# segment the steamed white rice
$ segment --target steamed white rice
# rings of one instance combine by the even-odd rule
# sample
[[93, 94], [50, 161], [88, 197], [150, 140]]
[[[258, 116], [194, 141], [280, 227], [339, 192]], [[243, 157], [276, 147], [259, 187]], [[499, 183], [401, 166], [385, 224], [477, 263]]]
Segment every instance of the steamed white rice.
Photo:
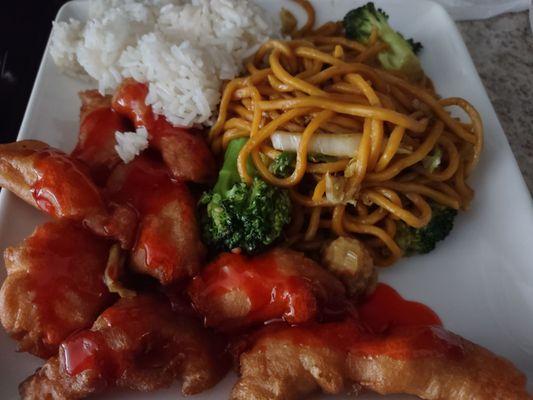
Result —
[[115, 131], [115, 138], [116, 142], [115, 149], [117, 153], [124, 163], [129, 163], [144, 150], [149, 147], [149, 135], [147, 129], [143, 127], [138, 127], [135, 132], [125, 132]]
[[173, 125], [188, 126], [195, 124], [210, 124], [219, 101], [222, 80], [234, 78], [241, 71], [242, 61], [270, 37], [277, 36], [278, 28], [260, 7], [247, 0], [194, 0], [190, 1], [170, 0], [91, 0], [90, 19], [85, 24], [75, 20], [54, 23], [51, 42], [51, 54], [56, 64], [69, 74], [89, 76], [97, 82], [99, 90], [103, 93], [112, 91], [124, 78], [129, 77], [150, 84], [147, 100], [157, 114], [163, 114]]

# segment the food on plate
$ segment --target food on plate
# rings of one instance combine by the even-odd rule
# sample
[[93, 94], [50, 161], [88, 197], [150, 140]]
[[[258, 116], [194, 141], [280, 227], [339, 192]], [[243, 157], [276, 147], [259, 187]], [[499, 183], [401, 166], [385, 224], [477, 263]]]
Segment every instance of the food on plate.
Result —
[[[184, 181], [190, 181], [202, 183], [210, 182], [215, 177], [215, 161], [203, 137], [197, 132], [180, 127], [175, 127], [162, 116], [153, 115], [152, 107], [146, 104], [146, 99], [148, 92], [148, 88], [145, 84], [129, 79], [123, 82], [117, 89], [113, 97], [113, 109], [120, 114], [129, 117], [133, 125], [138, 129], [145, 129], [148, 133], [150, 145], [159, 150], [164, 161], [176, 179]], [[187, 153], [187, 157], [182, 156]]]
[[371, 293], [374, 291], [378, 278], [378, 273], [371, 256], [365, 245], [355, 238], [344, 237], [340, 237], [325, 245], [322, 250], [321, 259], [323, 265], [344, 283], [350, 297], [355, 297]]
[[131, 244], [137, 217], [130, 207], [106, 203], [99, 189], [91, 179], [85, 166], [61, 151], [53, 148], [42, 142], [31, 140], [17, 142], [0, 145], [0, 186], [12, 192], [31, 205], [58, 219], [68, 219], [82, 223], [99, 235], [118, 239], [124, 248], [128, 248]]
[[302, 399], [319, 390], [329, 394], [338, 394], [350, 390], [357, 394], [364, 390], [370, 390], [382, 394], [403, 393], [416, 395], [424, 399], [532, 399], [525, 389], [526, 377], [509, 362], [481, 347], [444, 329], [438, 316], [425, 305], [403, 299], [395, 290], [385, 284], [378, 284], [376, 290], [357, 304], [357, 313], [343, 320], [302, 326], [273, 325], [265, 327], [248, 340], [240, 357], [240, 378], [234, 387], [230, 398], [234, 400], [277, 399], [283, 400]]
[[78, 142], [74, 150], [72, 151], [71, 156], [85, 163], [90, 169], [91, 175], [97, 184], [104, 185], [107, 178], [114, 167], [120, 163], [121, 158], [115, 149], [116, 144], [115, 133], [120, 132], [128, 131], [130, 124], [128, 120], [116, 112], [111, 107], [111, 96], [102, 96], [97, 90], [88, 90], [80, 93], [81, 104], [80, 115], [80, 125]]
[[466, 181], [479, 160], [484, 132], [478, 112], [462, 98], [440, 98], [417, 56], [423, 45], [405, 38], [390, 25], [387, 14], [370, 3], [347, 13], [343, 21], [330, 21], [315, 29], [315, 11], [307, 0], [295, 0], [309, 15], [302, 27], [288, 9], [281, 12], [282, 31], [255, 5], [245, 0], [93, 0], [87, 22], [74, 21], [54, 23], [50, 51], [56, 65], [71, 74], [88, 76], [98, 89], [81, 92], [79, 141], [70, 156], [41, 142], [28, 140], [0, 146], [0, 185], [55, 218], [5, 254], [8, 275], [0, 292], [0, 317], [7, 332], [19, 343], [19, 348], [49, 360], [18, 387], [23, 400], [79, 399], [121, 389], [156, 391], [180, 379], [184, 396], [199, 393], [217, 384], [233, 363], [240, 376], [229, 397], [233, 399], [300, 399], [319, 391], [331, 394], [346, 392], [407, 393], [426, 399], [529, 399], [525, 377], [509, 362], [445, 329], [438, 315], [421, 303], [406, 300], [391, 287], [378, 282], [378, 267], [391, 265], [403, 256], [428, 253], [451, 232], [457, 211], [467, 209], [474, 193]]
[[405, 39], [401, 33], [394, 31], [387, 21], [389, 17], [383, 10], [377, 9], [372, 2], [351, 11], [344, 16], [343, 24], [345, 29], [346, 37], [363, 43], [368, 44], [375, 40], [371, 35], [377, 36], [382, 43], [382, 50], [378, 52], [377, 58], [381, 66], [387, 70], [398, 72], [414, 81], [420, 80], [424, 78], [424, 74], [419, 59], [415, 56], [422, 48], [422, 44], [411, 39]]
[[109, 292], [117, 294], [122, 298], [129, 298], [136, 295], [136, 291], [128, 287], [123, 281], [127, 274], [126, 268], [127, 253], [120, 249], [119, 244], [113, 244], [110, 249], [109, 255], [104, 273], [103, 280], [109, 291]]
[[291, 204], [287, 191], [283, 189], [271, 186], [259, 177], [255, 177], [250, 185], [241, 181], [237, 167], [237, 156], [248, 140], [244, 138], [234, 140], [228, 145], [224, 157], [224, 162], [220, 170], [217, 182], [211, 191], [204, 193], [200, 201], [203, 210], [201, 221], [203, 228], [203, 236], [206, 242], [213, 247], [222, 250], [242, 249], [249, 253], [255, 253], [272, 244], [281, 235], [283, 228], [291, 221]]
[[429, 223], [425, 226], [420, 228], [416, 228], [408, 225], [402, 221], [397, 223], [397, 230], [395, 238], [397, 243], [406, 255], [419, 254], [424, 254], [433, 250], [438, 242], [444, 239], [449, 234], [453, 227], [454, 219], [457, 213], [456, 210], [433, 203], [429, 206], [431, 206], [432, 217]]
[[145, 155], [141, 155], [128, 164], [121, 164], [114, 169], [107, 183], [106, 191], [110, 199], [116, 203], [133, 206], [139, 215], [139, 224], [130, 257], [130, 266], [136, 271], [150, 275], [157, 279], [163, 284], [169, 284], [185, 277], [193, 276], [198, 272], [205, 257], [205, 248], [201, 241], [195, 216], [196, 204], [185, 183], [173, 180], [168, 169], [162, 162]]
[[20, 385], [20, 397], [25, 400], [60, 399], [71, 400], [85, 398], [92, 394], [102, 393], [115, 387], [141, 391], [151, 391], [169, 386], [178, 379], [182, 382], [182, 393], [186, 395], [196, 394], [215, 385], [225, 373], [228, 365], [222, 351], [223, 342], [214, 337], [195, 320], [175, 314], [167, 301], [153, 295], [144, 294], [132, 298], [120, 300], [101, 314], [90, 330], [83, 330], [67, 338], [60, 346], [59, 354], [49, 359], [44, 366]]
[[103, 281], [103, 276], [109, 255], [110, 243], [70, 221], [61, 220], [47, 223], [36, 228], [34, 232], [20, 244], [6, 249], [4, 255], [7, 274], [0, 291], [0, 319], [5, 329], [18, 343], [18, 349], [45, 358], [56, 354], [60, 343], [73, 332], [90, 327], [99, 313], [113, 302], [114, 296], [109, 293]]
[[[425, 229], [417, 232], [418, 236], [433, 235], [422, 240], [433, 242], [442, 239], [446, 230], [432, 234], [432, 218], [439, 218], [433, 210], [443, 207], [454, 210], [467, 208], [474, 193], [464, 182], [477, 163], [482, 145], [483, 130], [479, 114], [467, 101], [457, 98], [441, 99], [423, 72], [411, 44], [390, 28], [384, 13], [369, 5], [346, 14], [344, 31], [340, 24], [327, 24], [315, 30], [308, 27], [291, 40], [271, 40], [263, 44], [246, 65], [247, 73], [228, 82], [224, 89], [217, 120], [210, 130], [210, 141], [215, 153], [222, 153], [236, 138], [249, 138], [237, 157], [238, 173], [245, 183], [252, 184], [256, 174], [268, 184], [289, 190], [293, 206], [292, 222], [286, 233], [286, 242], [299, 249], [319, 249], [328, 241], [338, 236], [352, 236], [364, 242], [377, 265], [390, 265], [406, 253], [399, 244], [401, 228]], [[454, 108], [462, 109], [468, 118], [461, 121], [451, 114]], [[236, 232], [229, 230], [225, 235], [230, 238]], [[425, 252], [433, 245], [422, 248]]]
[[281, 400], [302, 399], [320, 390], [328, 394], [339, 394], [351, 389], [357, 392], [363, 389], [383, 394], [406, 393], [425, 399], [453, 400], [470, 399], [531, 399], [525, 388], [526, 378], [511, 363], [479, 346], [438, 326], [407, 326], [395, 328], [383, 335], [368, 335], [357, 322], [349, 320], [307, 327], [285, 327], [278, 330], [266, 331], [256, 342], [250, 350], [241, 355], [240, 378], [229, 397], [233, 400], [257, 400], [262, 399]]
[[341, 308], [345, 297], [344, 287], [336, 278], [303, 254], [287, 249], [278, 248], [254, 257], [228, 253], [224, 253], [219, 256], [194, 278], [188, 289], [194, 307], [204, 318], [206, 325], [227, 331], [241, 329], [278, 319], [296, 324], [315, 320], [321, 311], [328, 307], [332, 309]]
[[267, 39], [279, 35], [277, 23], [258, 6], [249, 0], [202, 0], [191, 2], [176, 0], [155, 1], [149, 0], [95, 0], [90, 3], [89, 17], [86, 22], [71, 19], [67, 22], [55, 22], [52, 30], [50, 52], [57, 66], [71, 75], [80, 75], [93, 81], [101, 93], [114, 91], [127, 77], [148, 84], [147, 103], [153, 107], [155, 113], [165, 116], [170, 123], [176, 126], [189, 126], [210, 122], [220, 100], [220, 91], [224, 80], [236, 77], [242, 69], [242, 61]]

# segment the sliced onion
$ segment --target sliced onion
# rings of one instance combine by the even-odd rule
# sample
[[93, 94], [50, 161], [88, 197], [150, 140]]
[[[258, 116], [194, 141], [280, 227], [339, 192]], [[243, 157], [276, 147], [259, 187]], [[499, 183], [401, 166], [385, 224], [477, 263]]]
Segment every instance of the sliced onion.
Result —
[[333, 204], [343, 204], [344, 200], [346, 181], [343, 176], [334, 176], [326, 172], [325, 179], [326, 186], [325, 195], [327, 200]]
[[[361, 139], [362, 134], [358, 133], [349, 134], [321, 133], [315, 133], [309, 143], [308, 152], [314, 154], [320, 154], [344, 158], [351, 158], [355, 156]], [[282, 131], [276, 131], [271, 137], [272, 145], [276, 150], [296, 152], [300, 143], [301, 138], [301, 134], [297, 133]]]
[[351, 204], [355, 206], [357, 202], [355, 198], [355, 195], [357, 188], [351, 186], [348, 181], [344, 176], [335, 176], [327, 172], [325, 176], [326, 188], [325, 195], [327, 200], [332, 204], [336, 205], [341, 204]]

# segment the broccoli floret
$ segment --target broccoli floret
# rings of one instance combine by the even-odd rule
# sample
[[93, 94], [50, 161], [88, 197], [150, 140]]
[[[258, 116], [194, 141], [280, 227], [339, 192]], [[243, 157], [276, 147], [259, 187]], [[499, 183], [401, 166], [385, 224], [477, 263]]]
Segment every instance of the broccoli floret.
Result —
[[296, 153], [292, 152], [283, 152], [277, 156], [269, 166], [269, 170], [275, 175], [279, 178], [285, 178], [292, 174], [294, 170], [294, 165], [296, 158]]
[[409, 44], [413, 52], [417, 55], [420, 53], [423, 48], [423, 46], [421, 42], [418, 42], [413, 39], [414, 38], [410, 38], [406, 40]]
[[[283, 227], [290, 222], [291, 212], [291, 202], [286, 190], [271, 186], [261, 179], [255, 176], [251, 185], [242, 182], [237, 169], [237, 158], [240, 151], [246, 142], [246, 138], [232, 140], [229, 144], [225, 154], [224, 163], [219, 173], [219, 177], [215, 186], [210, 192], [204, 193], [200, 200], [202, 233], [206, 243], [219, 250], [229, 250], [240, 248], [248, 253], [254, 253], [273, 243], [281, 234]], [[255, 171], [250, 164], [248, 168], [251, 175], [255, 175]]]
[[416, 254], [424, 254], [433, 250], [438, 242], [446, 238], [452, 229], [454, 220], [457, 214], [457, 210], [436, 204], [432, 204], [432, 217], [429, 223], [425, 227], [417, 229], [408, 226], [400, 220], [397, 224], [397, 231], [395, 236], [395, 240], [404, 251], [405, 255], [410, 256]]
[[343, 23], [347, 37], [363, 43], [367, 43], [374, 28], [377, 30], [378, 37], [388, 45], [388, 49], [383, 51], [378, 54], [378, 59], [383, 67], [388, 70], [398, 71], [408, 77], [410, 80], [417, 81], [423, 77], [423, 73], [420, 62], [415, 53], [421, 49], [421, 45], [411, 40], [406, 40], [402, 35], [391, 28], [388, 22], [388, 16], [382, 9], [376, 9], [373, 3], [370, 2], [363, 6], [348, 12], [344, 18]]

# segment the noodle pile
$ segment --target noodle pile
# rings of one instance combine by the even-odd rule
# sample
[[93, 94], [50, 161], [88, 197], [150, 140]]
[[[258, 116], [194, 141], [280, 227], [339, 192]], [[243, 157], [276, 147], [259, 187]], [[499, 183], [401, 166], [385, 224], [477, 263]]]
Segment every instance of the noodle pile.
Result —
[[[438, 98], [429, 79], [414, 83], [380, 68], [375, 56], [387, 46], [379, 41], [374, 31], [367, 46], [344, 38], [340, 24], [331, 22], [313, 31], [314, 17], [312, 8], [307, 7], [308, 21], [300, 31], [294, 30], [290, 41], [273, 40], [264, 44], [246, 65], [248, 75], [228, 82], [223, 93], [218, 118], [210, 133], [210, 141], [214, 151], [220, 153], [231, 140], [238, 137], [250, 137], [239, 155], [238, 163], [240, 175], [245, 182], [252, 182], [245, 165], [250, 158], [261, 177], [272, 185], [288, 188], [294, 205], [293, 219], [287, 232], [288, 244], [303, 249], [318, 248], [326, 239], [336, 236], [353, 235], [366, 243], [378, 265], [389, 265], [402, 256], [402, 251], [394, 239], [398, 219], [415, 229], [427, 225], [431, 218], [431, 202], [455, 209], [466, 209], [473, 196], [473, 190], [464, 182], [478, 161], [482, 145], [483, 128], [478, 112], [462, 98]], [[309, 157], [309, 145], [315, 134], [361, 133], [356, 153], [350, 157], [314, 162]], [[286, 178], [277, 177], [269, 169], [269, 164], [281, 153], [273, 147], [271, 137], [277, 130], [301, 134], [297, 151], [294, 172]], [[424, 166], [424, 160], [437, 149], [442, 153], [442, 163], [433, 171]], [[468, 117], [467, 123], [450, 115], [452, 106], [463, 110]]]

